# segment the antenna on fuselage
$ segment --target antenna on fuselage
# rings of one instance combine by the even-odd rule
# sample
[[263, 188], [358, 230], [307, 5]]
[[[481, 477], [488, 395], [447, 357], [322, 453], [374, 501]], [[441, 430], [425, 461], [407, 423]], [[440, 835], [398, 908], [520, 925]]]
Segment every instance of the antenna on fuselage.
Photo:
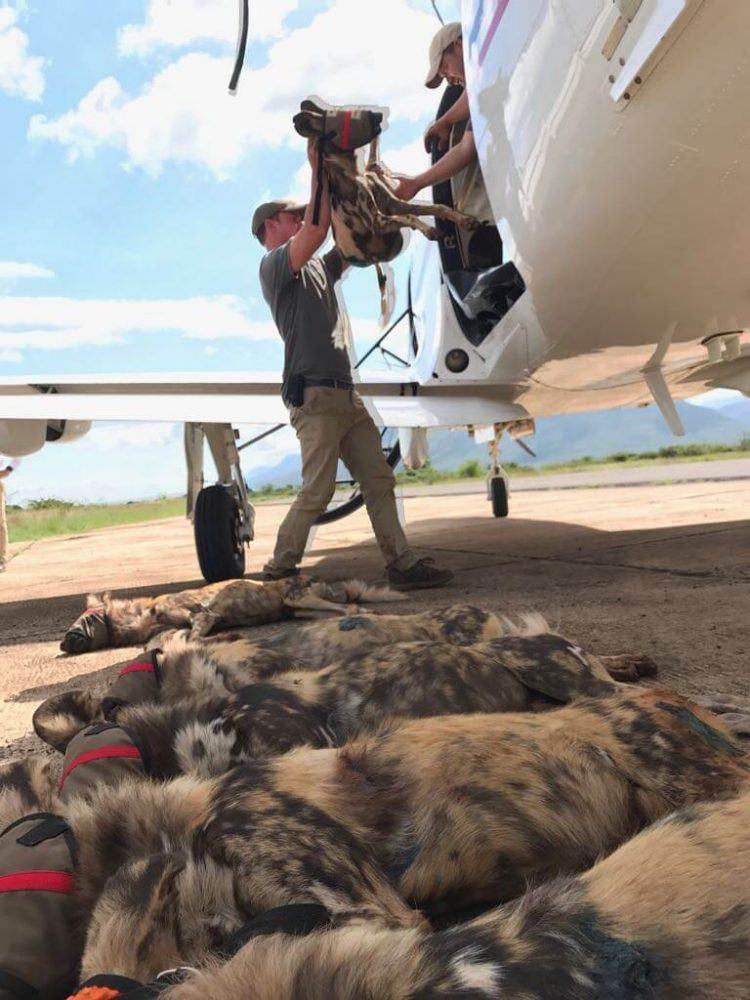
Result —
[[243, 68], [247, 44], [249, 24], [249, 0], [239, 0], [239, 24], [237, 49], [235, 62], [229, 85], [229, 92], [232, 96], [236, 96], [240, 76]]

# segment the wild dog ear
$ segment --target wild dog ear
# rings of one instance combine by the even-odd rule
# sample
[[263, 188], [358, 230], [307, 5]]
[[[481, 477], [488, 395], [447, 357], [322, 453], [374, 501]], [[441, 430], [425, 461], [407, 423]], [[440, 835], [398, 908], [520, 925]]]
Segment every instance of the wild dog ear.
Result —
[[35, 711], [32, 720], [33, 728], [40, 739], [60, 752], [64, 754], [71, 739], [88, 725], [101, 717], [100, 702], [91, 692], [82, 690], [72, 690], [47, 698]]
[[86, 610], [97, 607], [102, 607], [105, 597], [108, 597], [108, 595], [104, 595], [100, 596], [92, 593], [92, 594], [87, 595], [86, 602]]

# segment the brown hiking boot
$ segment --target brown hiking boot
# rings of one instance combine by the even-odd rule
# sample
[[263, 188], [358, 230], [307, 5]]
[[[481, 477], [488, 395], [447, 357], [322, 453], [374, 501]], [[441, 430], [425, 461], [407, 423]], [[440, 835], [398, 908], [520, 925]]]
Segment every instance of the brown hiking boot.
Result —
[[434, 566], [432, 558], [427, 557], [418, 560], [414, 565], [405, 570], [399, 570], [395, 568], [388, 568], [388, 581], [390, 586], [396, 590], [403, 591], [418, 589], [426, 589], [443, 586], [453, 580], [454, 576], [452, 571]]

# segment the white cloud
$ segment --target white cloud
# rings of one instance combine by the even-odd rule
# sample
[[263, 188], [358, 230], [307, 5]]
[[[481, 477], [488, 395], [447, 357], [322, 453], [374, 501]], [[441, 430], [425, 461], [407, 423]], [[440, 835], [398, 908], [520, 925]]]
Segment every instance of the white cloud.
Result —
[[29, 38], [17, 25], [18, 11], [11, 7], [0, 7], [0, 90], [12, 96], [19, 96], [32, 101], [39, 101], [43, 95], [45, 84], [43, 72], [44, 60], [40, 57], [30, 55], [28, 51]]
[[88, 434], [86, 439], [89, 445], [101, 451], [108, 451], [125, 447], [136, 447], [163, 446], [174, 437], [177, 425], [173, 423], [155, 422], [145, 422], [134, 424], [128, 424], [110, 423], [96, 424]]
[[430, 166], [430, 159], [424, 148], [422, 137], [421, 136], [407, 144], [394, 149], [389, 149], [385, 147], [381, 150], [383, 158], [388, 167], [395, 173], [413, 175], [420, 173]]
[[[118, 47], [121, 54], [144, 57], [161, 48], [183, 48], [198, 42], [214, 42], [234, 44], [238, 30], [237, 0], [149, 0], [143, 23], [125, 25], [118, 33]], [[297, 7], [297, 0], [273, 0], [273, 2], [252, 2], [250, 9], [250, 37], [255, 41], [281, 36], [284, 19]]]
[[0, 280], [14, 280], [34, 278], [52, 278], [55, 276], [53, 271], [45, 267], [31, 263], [10, 261], [0, 261]]
[[23, 360], [23, 356], [20, 351], [5, 350], [0, 352], [0, 363], [18, 363]]
[[0, 296], [0, 351], [45, 350], [66, 350], [88, 346], [106, 346], [125, 342], [128, 334], [155, 334], [175, 331], [188, 339], [211, 340], [230, 338], [258, 341], [275, 340], [278, 335], [272, 321], [253, 321], [247, 317], [243, 301], [232, 294], [219, 296], [153, 300], [83, 300], [59, 297]]
[[292, 31], [269, 47], [265, 66], [245, 69], [237, 98], [228, 98], [226, 90], [233, 59], [194, 52], [183, 55], [155, 75], [138, 94], [128, 93], [113, 76], [99, 81], [77, 106], [54, 120], [41, 115], [32, 117], [28, 132], [32, 138], [56, 141], [67, 147], [69, 157], [91, 156], [103, 146], [123, 150], [126, 164], [157, 175], [169, 161], [201, 164], [220, 178], [226, 178], [252, 149], [302, 148], [302, 140], [294, 132], [291, 119], [301, 100], [313, 93], [332, 103], [388, 105], [392, 119], [414, 122], [434, 110], [435, 94], [423, 87], [422, 63], [435, 27], [434, 17], [410, 7], [404, 0], [380, 0], [376, 15], [363, 22], [363, 0], [335, 0], [306, 27]]

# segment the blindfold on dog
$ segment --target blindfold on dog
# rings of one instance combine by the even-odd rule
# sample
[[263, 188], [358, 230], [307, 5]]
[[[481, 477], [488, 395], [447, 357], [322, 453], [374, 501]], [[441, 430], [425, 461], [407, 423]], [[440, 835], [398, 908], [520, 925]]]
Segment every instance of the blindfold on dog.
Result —
[[77, 655], [108, 647], [112, 645], [106, 614], [103, 607], [97, 607], [87, 609], [66, 632], [59, 647], [63, 652], [73, 655]]
[[367, 145], [380, 134], [385, 126], [386, 110], [367, 107], [339, 106], [328, 105], [316, 99], [309, 99], [301, 102], [300, 111], [293, 118], [294, 129], [303, 137], [320, 139], [323, 151], [342, 152], [349, 152]]
[[22, 818], [7, 828], [0, 836], [0, 1000], [44, 1000], [49, 997], [64, 997], [75, 984], [82, 941], [74, 926], [72, 909], [75, 884], [76, 850], [73, 834], [65, 821], [54, 815], [41, 813]]

